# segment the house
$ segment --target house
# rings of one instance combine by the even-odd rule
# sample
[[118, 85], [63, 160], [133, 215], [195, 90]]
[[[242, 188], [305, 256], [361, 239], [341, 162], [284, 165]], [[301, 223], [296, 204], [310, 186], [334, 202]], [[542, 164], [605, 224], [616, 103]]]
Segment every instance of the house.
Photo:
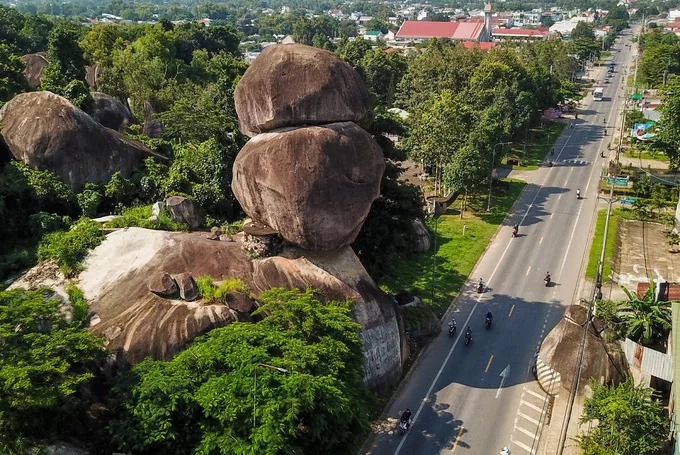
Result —
[[515, 28], [498, 28], [493, 30], [492, 35], [495, 42], [508, 40], [519, 41], [526, 41], [524, 42], [546, 39], [551, 36], [550, 29], [543, 27], [533, 29]]
[[382, 39], [383, 35], [381, 31], [379, 30], [367, 30], [363, 36], [365, 40], [366, 39], [372, 41], [376, 41], [380, 39]]
[[404, 21], [395, 36], [395, 40], [423, 41], [433, 38], [446, 38], [454, 40], [486, 42], [491, 41], [492, 17], [491, 3], [487, 2], [484, 9], [484, 22], [477, 21], [471, 22], [447, 22], [425, 21]]
[[518, 27], [533, 26], [537, 26], [541, 25], [542, 14], [542, 10], [533, 10], [530, 12], [513, 12], [511, 17], [513, 25]]

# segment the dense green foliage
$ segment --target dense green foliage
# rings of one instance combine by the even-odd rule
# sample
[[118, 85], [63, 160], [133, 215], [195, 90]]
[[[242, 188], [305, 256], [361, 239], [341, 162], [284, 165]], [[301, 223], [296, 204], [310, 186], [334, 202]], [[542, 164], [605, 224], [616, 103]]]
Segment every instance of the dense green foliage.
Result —
[[164, 209], [156, 217], [152, 217], [152, 205], [145, 205], [143, 206], [135, 206], [124, 209], [121, 215], [106, 223], [104, 227], [111, 228], [116, 228], [139, 227], [149, 229], [172, 231], [179, 231], [188, 230], [188, 226], [174, 221]]
[[653, 389], [642, 386], [635, 386], [633, 378], [629, 376], [619, 385], [610, 386], [594, 381], [590, 383], [593, 390], [592, 397], [586, 398], [581, 423], [594, 423], [592, 430], [579, 438], [580, 445], [585, 455], [654, 455], [664, 446], [670, 423], [665, 416], [664, 406], [655, 395]]
[[89, 251], [99, 245], [103, 239], [104, 235], [99, 224], [87, 218], [82, 218], [67, 231], [59, 231], [47, 234], [41, 241], [38, 250], [38, 257], [42, 260], [52, 260], [56, 262], [65, 276], [71, 276], [82, 270], [81, 262]]
[[638, 67], [638, 82], [641, 86], [651, 88], [661, 87], [671, 79], [672, 75], [680, 74], [680, 40], [674, 33], [668, 33], [658, 30], [654, 30], [645, 34], [640, 37], [640, 46], [642, 53]]
[[0, 292], [0, 337], [2, 344], [0, 351], [0, 453], [20, 453], [26, 438], [34, 440], [51, 436], [57, 431], [63, 432], [77, 424], [74, 419], [84, 402], [78, 395], [79, 389], [93, 377], [91, 369], [95, 362], [104, 358], [104, 352], [99, 340], [81, 329], [78, 323], [68, 324], [60, 314], [60, 301], [49, 288], [30, 291], [19, 290]]
[[[363, 362], [358, 324], [352, 321], [348, 304], [320, 303], [312, 292], [270, 290], [259, 298], [264, 304], [259, 312], [268, 316], [259, 324], [237, 323], [212, 331], [169, 362], [147, 360], [134, 367], [131, 373], [123, 377], [114, 390], [114, 417], [109, 430], [121, 449], [142, 453], [281, 454], [348, 453], [348, 445], [358, 441], [368, 428], [368, 397], [359, 365]], [[287, 369], [285, 373], [262, 367], [261, 363]]]

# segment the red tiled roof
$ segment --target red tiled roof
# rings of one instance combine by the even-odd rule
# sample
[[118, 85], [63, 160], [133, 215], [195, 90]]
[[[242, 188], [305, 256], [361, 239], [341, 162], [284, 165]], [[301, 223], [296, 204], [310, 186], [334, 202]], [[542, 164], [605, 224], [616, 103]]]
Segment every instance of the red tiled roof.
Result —
[[485, 24], [475, 22], [469, 23], [447, 22], [423, 21], [404, 21], [396, 35], [397, 38], [445, 38], [461, 40], [477, 40]]
[[484, 28], [484, 23], [460, 23], [456, 30], [454, 32], [453, 39], [464, 40], [478, 40], [481, 32]]
[[550, 34], [549, 29], [544, 28], [530, 29], [513, 28], [509, 29], [501, 28], [493, 29], [492, 36], [531, 36], [535, 37], [540, 36], [546, 36]]
[[395, 36], [399, 38], [452, 38], [459, 24], [455, 22], [416, 21], [404, 21], [399, 30]]
[[467, 41], [463, 41], [462, 44], [466, 49], [475, 49], [488, 50], [495, 47], [498, 44], [495, 42], [487, 42]]

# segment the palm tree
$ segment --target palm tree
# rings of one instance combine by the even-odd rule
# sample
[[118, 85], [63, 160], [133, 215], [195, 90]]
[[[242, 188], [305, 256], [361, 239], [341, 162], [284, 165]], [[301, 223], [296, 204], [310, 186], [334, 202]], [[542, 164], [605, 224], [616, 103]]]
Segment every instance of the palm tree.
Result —
[[624, 321], [626, 329], [626, 335], [631, 339], [644, 345], [648, 345], [665, 335], [671, 326], [671, 309], [670, 302], [658, 302], [655, 293], [655, 284], [653, 280], [650, 280], [649, 287], [642, 299], [626, 288], [622, 287], [628, 298], [628, 301], [620, 302], [620, 317]]

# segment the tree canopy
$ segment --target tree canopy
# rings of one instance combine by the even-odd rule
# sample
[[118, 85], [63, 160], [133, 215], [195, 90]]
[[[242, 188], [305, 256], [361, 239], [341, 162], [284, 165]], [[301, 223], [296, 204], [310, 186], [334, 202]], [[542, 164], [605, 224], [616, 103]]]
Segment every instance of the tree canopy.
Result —
[[[192, 452], [230, 454], [291, 454], [344, 453], [368, 428], [368, 394], [363, 383], [361, 342], [358, 336], [359, 325], [351, 320], [349, 303], [320, 302], [312, 291], [290, 291], [274, 289], [263, 293], [259, 299], [263, 304], [257, 313], [267, 316], [260, 323], [235, 323], [213, 330], [169, 362], [146, 360], [119, 381], [114, 391], [114, 417], [110, 429], [113, 438], [122, 449], [143, 453], [183, 454]], [[278, 371], [262, 364], [285, 369]]]

